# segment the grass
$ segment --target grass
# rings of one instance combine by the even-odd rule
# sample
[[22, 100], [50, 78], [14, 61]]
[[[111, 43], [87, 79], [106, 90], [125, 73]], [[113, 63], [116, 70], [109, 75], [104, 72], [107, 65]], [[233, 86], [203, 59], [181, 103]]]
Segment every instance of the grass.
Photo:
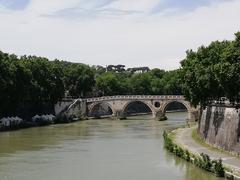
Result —
[[[204, 139], [197, 133], [197, 128], [194, 128], [191, 135], [193, 140], [204, 147], [208, 148], [208, 149], [216, 152], [220, 152], [225, 154], [229, 156], [233, 156], [231, 153], [218, 148], [212, 146], [206, 143]], [[170, 139], [170, 144], [173, 143], [172, 147], [173, 145], [172, 151], [175, 155], [180, 156], [180, 155], [182, 156], [182, 153], [180, 152], [184, 152], [185, 148], [178, 144], [176, 144], [175, 145], [174, 140], [176, 137], [177, 131], [176, 129], [168, 132], [166, 137], [169, 137], [166, 139]], [[224, 166], [225, 172], [229, 173], [231, 174], [225, 174], [227, 179], [232, 179], [234, 175], [235, 176], [240, 177], [240, 172], [237, 170], [232, 168], [225, 165]], [[201, 160], [201, 157], [199, 160], [199, 155], [197, 154], [195, 154], [189, 151], [190, 154], [189, 155], [191, 159], [197, 159], [193, 161], [191, 160], [189, 161], [196, 165], [200, 167], [202, 167], [205, 162]], [[213, 160], [210, 161], [215, 164], [217, 164], [215, 163], [220, 161]], [[176, 150], [174, 149], [177, 149], [180, 153], [176, 153]], [[193, 123], [190, 127], [194, 127], [194, 125]], [[239, 158], [239, 154], [237, 157], [236, 155], [234, 156]], [[189, 127], [190, 126], [188, 125], [185, 127]], [[183, 158], [186, 156], [181, 157]], [[218, 165], [220, 164], [218, 163], [217, 163]], [[223, 167], [222, 164], [221, 167]], [[202, 168], [205, 169], [207, 168]], [[180, 150], [182, 151], [179, 151]]]
[[205, 147], [213, 149], [211, 148], [214, 148], [206, 143], [205, 142], [203, 138], [199, 136], [198, 131], [197, 133], [197, 128], [194, 128], [191, 135], [192, 135], [193, 140], [195, 140], [195, 142]]
[[240, 155], [235, 153], [235, 154], [231, 152], [226, 151], [222, 149], [215, 147], [206, 143], [204, 139], [198, 134], [197, 129], [198, 128], [194, 128], [192, 132], [192, 139], [197, 143], [209, 149], [210, 150], [217, 152], [224, 153], [222, 154], [233, 156], [239, 158], [240, 158]]
[[190, 127], [188, 128], [193, 127], [197, 125], [197, 122], [187, 122], [186, 127]]
[[173, 141], [175, 139], [176, 133], [177, 132], [173, 131], [169, 133], [169, 139], [170, 137]]
[[[194, 128], [192, 132], [192, 139], [197, 143], [209, 149], [210, 150], [217, 152], [223, 153], [223, 154], [235, 157], [240, 158], [240, 155], [235, 153], [235, 154], [224, 150], [213, 146], [206, 143], [204, 139], [198, 134], [197, 129], [198, 128]], [[240, 172], [234, 170], [230, 167], [226, 166], [224, 166], [224, 170], [225, 168], [226, 172], [229, 172], [239, 177], [240, 177]]]
[[163, 134], [164, 140], [164, 147], [169, 151], [175, 155], [186, 160], [187, 161], [192, 163], [201, 168], [205, 170], [213, 173], [217, 176], [220, 177], [224, 177], [225, 173], [222, 163], [222, 161], [221, 159], [217, 160], [211, 160], [209, 156], [206, 154], [201, 153], [200, 155], [196, 155], [188, 151], [187, 149], [183, 148], [174, 142], [173, 138], [174, 139], [176, 135], [176, 131], [171, 131], [173, 132], [167, 133], [165, 130]]

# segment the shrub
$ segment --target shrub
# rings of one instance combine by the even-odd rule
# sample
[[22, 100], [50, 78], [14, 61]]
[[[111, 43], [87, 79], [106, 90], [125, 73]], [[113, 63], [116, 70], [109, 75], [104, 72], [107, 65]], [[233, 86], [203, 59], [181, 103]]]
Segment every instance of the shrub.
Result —
[[185, 150], [184, 157], [184, 158], [186, 161], [190, 161], [191, 157], [190, 158], [190, 154], [188, 150]]
[[173, 142], [169, 135], [165, 130], [163, 134], [164, 140], [164, 147], [169, 151], [175, 155], [184, 159], [187, 161], [189, 161], [195, 165], [207, 171], [209, 171], [214, 173], [219, 177], [224, 177], [225, 173], [224, 168], [222, 164], [222, 160], [211, 160], [209, 156], [207, 154], [201, 153], [200, 156], [192, 154], [187, 150], [182, 149], [182, 148], [175, 144]]
[[201, 155], [200, 155], [202, 160], [201, 167], [202, 168], [208, 171], [211, 171], [212, 163], [209, 156], [206, 154], [201, 153]]
[[224, 171], [223, 165], [222, 164], [222, 160], [220, 159], [218, 160], [213, 160], [212, 163], [212, 172], [214, 172], [217, 176], [222, 177], [224, 177], [225, 172]]
[[171, 139], [171, 137], [170, 139], [168, 135], [165, 130], [163, 134], [164, 140], [164, 147], [171, 152], [175, 151], [174, 150], [174, 145]]

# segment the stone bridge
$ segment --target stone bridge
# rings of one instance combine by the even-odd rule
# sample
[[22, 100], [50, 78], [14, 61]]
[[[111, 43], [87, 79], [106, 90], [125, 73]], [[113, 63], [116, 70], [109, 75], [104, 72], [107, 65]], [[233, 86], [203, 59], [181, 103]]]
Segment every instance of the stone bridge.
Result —
[[[88, 116], [95, 113], [92, 112], [96, 109], [96, 107], [100, 105], [104, 105], [111, 109], [112, 113], [112, 116], [122, 119], [126, 118], [127, 114], [127, 107], [132, 103], [136, 102], [140, 102], [146, 105], [152, 112], [153, 118], [162, 119], [165, 117], [166, 110], [169, 105], [174, 102], [177, 102], [185, 106], [188, 112], [188, 120], [189, 120], [193, 121], [197, 119], [197, 114], [198, 110], [192, 106], [191, 105], [188, 101], [186, 101], [184, 97], [180, 95], [164, 95], [160, 96], [144, 95], [123, 95], [121, 96], [108, 96], [95, 98], [81, 99], [76, 99], [69, 103], [67, 110], [66, 107], [65, 110], [70, 114], [75, 114], [76, 117], [78, 113], [79, 115], [79, 110], [84, 114]], [[60, 107], [59, 104], [58, 107]], [[56, 110], [56, 105], [55, 108]]]

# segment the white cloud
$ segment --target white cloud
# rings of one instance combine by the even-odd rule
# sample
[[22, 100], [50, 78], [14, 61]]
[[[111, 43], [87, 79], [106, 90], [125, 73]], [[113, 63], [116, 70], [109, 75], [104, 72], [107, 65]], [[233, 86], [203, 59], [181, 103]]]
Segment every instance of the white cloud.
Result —
[[[186, 14], [169, 16], [157, 15], [151, 15], [143, 17], [125, 18], [112, 19], [101, 17], [94, 19], [83, 20], [75, 19], [67, 19], [44, 17], [38, 16], [43, 13], [49, 13], [68, 7], [72, 7], [78, 5], [79, 1], [70, 0], [66, 2], [57, 0], [52, 0], [52, 6], [48, 5], [48, 1], [42, 2], [35, 4], [37, 0], [33, 0], [31, 5], [23, 12], [0, 13], [1, 28], [0, 29], [0, 49], [6, 52], [15, 53], [21, 55], [25, 54], [45, 56], [52, 59], [57, 58], [67, 60], [76, 61], [89, 64], [98, 64], [102, 65], [113, 64], [125, 64], [128, 66], [146, 66], [173, 69], [179, 67], [179, 61], [185, 57], [185, 51], [190, 48], [196, 48], [203, 44], [207, 45], [213, 40], [233, 39], [233, 34], [240, 29], [240, 0], [211, 5], [213, 6], [199, 8], [195, 11]], [[39, 6], [38, 14], [33, 14], [33, 10]], [[135, 9], [144, 9], [140, 6]], [[128, 5], [122, 5], [122, 9]], [[60, 3], [56, 6], [56, 1]]]

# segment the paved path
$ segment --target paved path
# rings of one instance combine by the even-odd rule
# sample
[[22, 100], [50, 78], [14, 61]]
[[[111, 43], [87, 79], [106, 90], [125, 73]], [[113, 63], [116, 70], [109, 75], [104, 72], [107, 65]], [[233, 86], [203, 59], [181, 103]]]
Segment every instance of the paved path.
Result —
[[175, 130], [176, 134], [174, 142], [183, 147], [187, 149], [191, 152], [197, 154], [195, 153], [199, 154], [202, 153], [207, 154], [209, 155], [211, 159], [217, 159], [221, 158], [225, 167], [230, 167], [239, 173], [240, 171], [240, 158], [235, 157], [227, 154], [216, 151], [211, 150], [208, 148], [198, 143], [194, 140], [192, 138], [192, 132], [194, 128], [183, 128], [185, 129], [181, 129]]

